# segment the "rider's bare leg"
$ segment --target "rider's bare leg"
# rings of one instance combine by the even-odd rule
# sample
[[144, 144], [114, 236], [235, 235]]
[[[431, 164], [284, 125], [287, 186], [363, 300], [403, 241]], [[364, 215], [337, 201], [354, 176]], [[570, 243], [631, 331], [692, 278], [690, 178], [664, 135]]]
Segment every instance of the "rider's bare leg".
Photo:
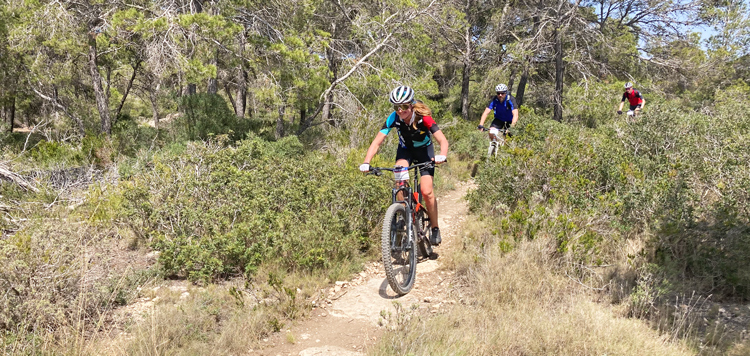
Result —
[[421, 190], [432, 228], [438, 228], [438, 207], [436, 199], [433, 188], [433, 177], [426, 175], [421, 175], [420, 182]]
[[[409, 163], [407, 160], [403, 159], [400, 159], [396, 161], [395, 165], [405, 167], [409, 167]], [[400, 201], [404, 201], [403, 192], [399, 191], [397, 194], [396, 199]]]

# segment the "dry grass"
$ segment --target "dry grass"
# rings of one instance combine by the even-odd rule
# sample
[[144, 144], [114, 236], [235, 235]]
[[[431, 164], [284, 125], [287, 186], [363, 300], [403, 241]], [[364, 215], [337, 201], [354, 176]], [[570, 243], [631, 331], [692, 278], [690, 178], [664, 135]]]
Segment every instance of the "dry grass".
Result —
[[[463, 251], [456, 254], [450, 264], [463, 275], [462, 286], [457, 286], [466, 296], [463, 303], [458, 305], [447, 313], [431, 319], [414, 318], [383, 338], [378, 348], [372, 351], [373, 355], [412, 354], [417, 355], [683, 355], [693, 354], [686, 344], [659, 333], [640, 320], [621, 317], [609, 306], [596, 303], [589, 289], [561, 273], [563, 268], [555, 257], [554, 241], [543, 239], [519, 242], [511, 252], [503, 253], [497, 242], [489, 245], [489, 238], [478, 233], [481, 237], [472, 241], [465, 240]], [[469, 235], [480, 230], [469, 230]]]
[[[84, 354], [95, 355], [157, 355], [174, 354], [187, 355], [228, 354], [239, 355], [260, 347], [262, 339], [274, 332], [278, 332], [293, 319], [305, 316], [309, 311], [311, 301], [317, 298], [321, 287], [325, 284], [324, 277], [308, 275], [285, 275], [281, 289], [262, 284], [260, 279], [254, 283], [246, 284], [241, 279], [221, 284], [212, 284], [202, 287], [182, 281], [166, 282], [160, 287], [143, 290], [138, 305], [130, 305], [121, 312], [118, 319], [126, 323], [116, 332], [101, 333], [90, 342]], [[295, 342], [293, 335], [287, 333], [287, 342]], [[267, 275], [272, 271], [264, 270], [261, 274]]]
[[153, 355], [176, 354], [196, 355], [213, 354], [243, 354], [257, 342], [260, 336], [269, 333], [271, 328], [268, 322], [272, 315], [264, 307], [254, 307], [243, 304], [250, 297], [233, 295], [226, 286], [213, 285], [203, 288], [190, 285], [175, 285], [148, 292], [144, 307], [134, 309], [130, 324], [125, 326], [121, 332], [114, 336], [102, 334], [95, 341], [90, 343], [85, 354], [96, 355]]

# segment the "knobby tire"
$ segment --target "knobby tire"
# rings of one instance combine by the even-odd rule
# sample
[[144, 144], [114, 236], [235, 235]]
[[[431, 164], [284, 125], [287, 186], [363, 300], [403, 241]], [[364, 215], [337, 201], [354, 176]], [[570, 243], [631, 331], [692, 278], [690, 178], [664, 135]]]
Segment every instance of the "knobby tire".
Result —
[[382, 258], [387, 279], [393, 291], [400, 295], [407, 294], [412, 288], [415, 281], [417, 260], [414, 246], [410, 242], [408, 236], [408, 229], [413, 227], [407, 226], [406, 210], [403, 204], [399, 203], [394, 203], [387, 209], [383, 223], [383, 228], [381, 236], [381, 246]]
[[431, 225], [429, 218], [424, 209], [420, 209], [420, 211], [416, 215], [415, 223], [417, 224], [418, 228], [424, 235], [424, 237], [420, 239], [418, 245], [421, 256], [425, 258], [430, 258], [433, 252], [432, 247], [430, 240], [432, 232]]

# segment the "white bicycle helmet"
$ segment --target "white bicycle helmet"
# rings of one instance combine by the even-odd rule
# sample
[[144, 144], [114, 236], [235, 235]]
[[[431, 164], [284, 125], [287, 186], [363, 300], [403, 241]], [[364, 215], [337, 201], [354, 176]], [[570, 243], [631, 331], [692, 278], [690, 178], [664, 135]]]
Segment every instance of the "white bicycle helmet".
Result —
[[508, 91], [508, 87], [504, 84], [500, 84], [496, 86], [495, 91], [498, 92], [506, 92]]
[[631, 82], [627, 82], [624, 87], [625, 89], [632, 88], [633, 86], [633, 84]]
[[414, 90], [407, 86], [399, 86], [392, 91], [389, 96], [389, 99], [392, 104], [402, 104], [413, 103], [414, 99]]

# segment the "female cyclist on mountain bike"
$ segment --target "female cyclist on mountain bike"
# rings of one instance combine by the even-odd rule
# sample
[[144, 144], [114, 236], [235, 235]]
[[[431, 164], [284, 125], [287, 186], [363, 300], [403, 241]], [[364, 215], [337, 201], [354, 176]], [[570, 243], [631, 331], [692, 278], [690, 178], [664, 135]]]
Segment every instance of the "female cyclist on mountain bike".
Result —
[[[431, 110], [423, 103], [414, 99], [414, 92], [409, 86], [399, 86], [390, 93], [389, 100], [394, 105], [393, 110], [372, 142], [360, 167], [360, 171], [369, 173], [370, 167], [369, 163], [374, 156], [392, 128], [396, 128], [399, 136], [399, 145], [397, 151], [395, 164], [398, 166], [407, 167], [414, 164], [432, 161], [438, 164], [445, 162], [449, 144], [446, 138], [431, 116]], [[432, 245], [439, 245], [441, 241], [440, 232], [438, 225], [438, 208], [433, 188], [434, 167], [420, 170], [421, 176], [420, 181], [421, 191], [425, 200], [425, 204], [432, 227]], [[431, 135], [440, 145], [440, 155], [435, 155]]]

